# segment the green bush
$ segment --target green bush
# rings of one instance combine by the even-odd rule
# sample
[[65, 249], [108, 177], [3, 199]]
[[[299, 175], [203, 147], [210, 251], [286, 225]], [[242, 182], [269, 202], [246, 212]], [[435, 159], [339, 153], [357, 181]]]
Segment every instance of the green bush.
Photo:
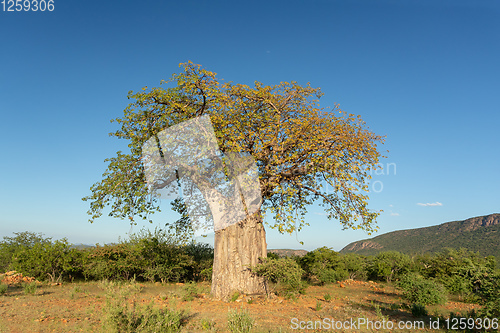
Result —
[[483, 257], [478, 253], [463, 248], [458, 250], [448, 248], [434, 255], [424, 255], [417, 257], [416, 262], [420, 269], [421, 274], [425, 277], [439, 282], [443, 284], [449, 293], [459, 295], [460, 298], [470, 302], [486, 302], [485, 297], [481, 296], [479, 291], [484, 285], [489, 283], [490, 278], [495, 272], [496, 262], [494, 257]]
[[0, 272], [4, 272], [11, 268], [11, 264], [15, 253], [21, 250], [27, 249], [31, 249], [35, 244], [41, 244], [50, 243], [51, 238], [44, 237], [42, 233], [35, 233], [26, 231], [24, 232], [14, 232], [15, 237], [3, 237], [3, 241], [0, 244]]
[[304, 256], [296, 259], [306, 274], [310, 281], [313, 281], [316, 277], [321, 284], [327, 283], [333, 283], [337, 281], [346, 279], [349, 275], [341, 255], [340, 255], [335, 251], [326, 247], [322, 247], [310, 252], [309, 252]]
[[494, 318], [500, 317], [500, 273], [496, 273], [491, 275], [487, 278], [483, 280], [477, 292], [477, 296], [479, 297], [479, 302], [482, 306], [482, 309], [479, 310], [479, 315], [483, 317]]
[[485, 274], [489, 274], [494, 271], [496, 263], [494, 257], [489, 257], [485, 258], [478, 253], [462, 248], [458, 250], [448, 248], [432, 256], [428, 255], [418, 257], [416, 261], [420, 266], [420, 270], [422, 275], [429, 278], [433, 278], [445, 282], [451, 277], [456, 276], [463, 277], [471, 282], [471, 290], [476, 288], [479, 284], [481, 279]]
[[144, 229], [137, 233], [130, 236], [130, 240], [126, 244], [135, 250], [139, 257], [142, 264], [141, 271], [138, 275], [152, 282], [157, 281], [166, 282], [170, 281], [174, 282], [183, 281], [197, 281], [201, 279], [201, 270], [211, 267], [213, 260], [213, 249], [207, 244], [198, 244], [193, 243], [186, 245], [181, 245], [178, 240], [173, 235], [162, 229], [157, 228], [153, 231], [149, 231]]
[[411, 271], [412, 265], [412, 261], [408, 255], [394, 251], [388, 251], [386, 252], [382, 252], [373, 257], [367, 267], [368, 273], [371, 279], [378, 280], [384, 280], [389, 282], [402, 276]]
[[30, 247], [23, 247], [15, 252], [11, 265], [13, 269], [25, 275], [31, 276], [41, 280], [46, 280], [57, 281], [66, 278], [70, 278], [75, 275], [81, 274], [82, 266], [81, 261], [83, 253], [75, 249], [71, 249], [70, 245], [65, 238], [60, 240], [40, 242]]
[[445, 288], [440, 283], [425, 279], [421, 276], [414, 273], [410, 273], [401, 277], [401, 279], [396, 283], [396, 287], [402, 290], [405, 298], [411, 303], [423, 305], [442, 304], [446, 302], [446, 297]]
[[120, 243], [121, 244], [116, 244], [100, 246], [98, 245], [88, 252], [88, 259], [84, 273], [86, 277], [97, 280], [110, 279], [128, 280], [134, 276], [139, 276], [143, 271], [142, 269], [145, 265], [135, 248], [126, 244]]
[[251, 268], [252, 272], [265, 278], [267, 282], [273, 283], [273, 291], [274, 291], [281, 296], [287, 297], [296, 295], [298, 293], [303, 293], [305, 286], [301, 279], [304, 272], [299, 266], [295, 260], [289, 258], [277, 259], [264, 258], [261, 263], [256, 266]]
[[280, 256], [277, 254], [272, 252], [268, 252], [267, 254], [267, 258], [274, 259], [280, 259]]
[[366, 258], [356, 253], [348, 253], [340, 256], [340, 260], [348, 274], [349, 279], [364, 279], [367, 277], [366, 262]]
[[[208, 244], [204, 243], [191, 243], [181, 248], [183, 253], [191, 258], [190, 265], [187, 266], [186, 273], [187, 274], [186, 278], [187, 280], [198, 281], [204, 280], [205, 281], [211, 281], [212, 275], [212, 271], [214, 256], [214, 251], [213, 247]], [[207, 274], [211, 275], [208, 278]], [[210, 272], [206, 271], [210, 269]]]
[[213, 270], [213, 266], [208, 268], [203, 269], [200, 273], [200, 275], [202, 279], [202, 281], [212, 281]]
[[458, 295], [462, 298], [466, 298], [468, 299], [473, 296], [472, 291], [473, 288], [471, 280], [463, 276], [457, 275], [451, 276], [442, 276], [439, 280], [450, 293]]
[[338, 281], [342, 281], [348, 278], [349, 277], [348, 273], [344, 270], [324, 269], [325, 270], [320, 270], [316, 273], [317, 279], [323, 283], [334, 283]]
[[245, 333], [250, 332], [254, 325], [254, 319], [250, 317], [246, 310], [242, 309], [241, 311], [233, 310], [229, 310], [228, 315], [227, 324], [228, 322], [228, 330], [233, 333]]

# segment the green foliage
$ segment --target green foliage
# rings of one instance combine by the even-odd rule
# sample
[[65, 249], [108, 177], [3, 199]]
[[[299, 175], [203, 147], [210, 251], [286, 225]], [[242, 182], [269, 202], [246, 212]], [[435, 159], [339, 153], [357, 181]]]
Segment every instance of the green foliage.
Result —
[[411, 270], [412, 265], [412, 261], [408, 255], [393, 251], [388, 251], [386, 252], [382, 252], [373, 257], [367, 268], [370, 278], [375, 279], [381, 280], [385, 280], [389, 282], [407, 273]]
[[340, 256], [341, 261], [346, 270], [348, 274], [350, 279], [362, 279], [366, 278], [367, 274], [367, 269], [366, 257], [360, 255], [356, 253], [348, 253]]
[[328, 302], [330, 302], [332, 298], [330, 294], [328, 293], [324, 295], [324, 300]]
[[29, 247], [21, 247], [15, 253], [11, 266], [15, 270], [25, 275], [34, 277], [40, 280], [44, 280], [57, 281], [63, 278], [69, 278], [76, 275], [81, 274], [82, 268], [82, 260], [84, 253], [75, 249], [71, 249], [70, 245], [66, 239], [52, 241], [49, 240], [36, 243]]
[[129, 240], [118, 244], [99, 246], [89, 251], [89, 259], [85, 270], [86, 276], [95, 279], [129, 279], [134, 275], [152, 282], [160, 281], [164, 282], [195, 281], [211, 279], [211, 269], [213, 262], [213, 248], [207, 244], [199, 243], [194, 243], [183, 245], [173, 235], [162, 229], [157, 228], [153, 231], [143, 229], [134, 234], [130, 235]]
[[47, 238], [41, 233], [37, 233], [27, 231], [23, 232], [14, 232], [15, 237], [3, 237], [4, 241], [2, 243], [10, 247], [16, 248], [32, 248], [34, 245], [39, 244], [50, 243], [51, 237]]
[[413, 316], [417, 317], [421, 317], [428, 316], [428, 312], [425, 306], [420, 304], [415, 304], [415, 303], [411, 305], [411, 312]]
[[246, 333], [250, 332], [254, 325], [254, 319], [250, 317], [247, 311], [243, 309], [239, 311], [234, 309], [228, 310], [228, 315], [227, 322], [228, 330], [233, 333]]
[[131, 235], [127, 241], [111, 245], [99, 246], [89, 251], [89, 258], [85, 272], [86, 276], [93, 279], [130, 279], [133, 275], [152, 282], [160, 281], [162, 282], [195, 281], [212, 278], [208, 274], [213, 262], [213, 248], [206, 244], [197, 244], [193, 243], [184, 245], [170, 233], [162, 229], [157, 228], [153, 231], [143, 229]]
[[483, 281], [488, 279], [494, 272], [496, 262], [493, 257], [482, 257], [478, 253], [463, 248], [458, 250], [452, 249], [446, 249], [432, 256], [422, 256], [417, 259], [422, 274], [428, 278], [436, 279], [443, 284], [450, 293], [457, 294], [470, 300], [474, 298]]
[[500, 273], [495, 273], [482, 280], [482, 281], [477, 291], [477, 295], [479, 298], [479, 303], [484, 307], [479, 311], [479, 315], [483, 317], [494, 318], [500, 317]]
[[277, 254], [272, 252], [268, 252], [267, 254], [267, 258], [274, 259], [278, 259], [281, 257]]
[[320, 270], [317, 272], [317, 276], [318, 280], [322, 283], [333, 283], [337, 281], [341, 281], [346, 279], [348, 276], [345, 270], [324, 269], [326, 270]]
[[212, 272], [214, 256], [214, 250], [212, 246], [208, 244], [204, 243], [193, 243], [193, 242], [182, 247], [183, 253], [191, 258], [190, 265], [187, 266], [187, 274], [186, 279], [189, 280], [198, 281], [202, 280], [207, 281], [211, 281], [212, 277]]
[[468, 278], [463, 276], [457, 275], [451, 276], [442, 276], [439, 280], [450, 293], [458, 295], [463, 299], [471, 300], [472, 295], [472, 281]]
[[192, 279], [193, 271], [194, 262], [193, 257], [187, 254], [186, 247], [182, 248], [177, 241], [172, 235], [161, 229], [156, 228], [153, 232], [146, 230], [142, 230], [138, 233], [130, 236], [130, 240], [128, 244], [135, 250], [140, 260], [141, 265], [137, 274], [152, 282], [158, 280], [162, 282], [174, 281], [176, 282], [182, 279]]
[[315, 277], [322, 283], [333, 283], [337, 281], [346, 279], [349, 275], [345, 263], [342, 259], [342, 256], [336, 252], [326, 247], [322, 247], [310, 252], [309, 252], [304, 256], [296, 259], [306, 273], [310, 280]]
[[212, 281], [213, 269], [213, 267], [203, 269], [200, 273], [200, 276], [202, 281]]
[[126, 244], [121, 243], [117, 244], [100, 246], [98, 245], [94, 248], [90, 250], [88, 256], [89, 260], [85, 268], [85, 274], [86, 276], [96, 280], [109, 279], [118, 279], [127, 280], [138, 274], [143, 273], [141, 269], [144, 265], [138, 251], [138, 249]]
[[0, 260], [4, 266], [28, 276], [32, 276], [39, 280], [46, 280], [57, 281], [63, 279], [71, 280], [81, 278], [97, 280], [109, 279], [114, 280], [128, 280], [135, 276], [142, 279], [154, 282], [211, 280], [214, 249], [207, 244], [199, 243], [182, 244], [175, 236], [159, 228], [153, 231], [143, 230], [130, 236], [128, 240], [119, 243], [83, 249], [75, 249], [64, 239], [54, 241], [39, 234], [29, 232], [15, 233], [16, 237], [4, 237], [4, 241], [0, 243]]
[[426, 279], [421, 276], [414, 273], [409, 273], [401, 277], [401, 278], [396, 284], [397, 287], [403, 291], [403, 295], [410, 303], [414, 303], [422, 305], [442, 304], [447, 301], [445, 289], [440, 283]]
[[8, 288], [8, 285], [6, 284], [0, 283], [0, 295], [4, 295], [6, 292]]
[[287, 297], [304, 292], [305, 286], [301, 279], [304, 272], [299, 266], [295, 260], [288, 258], [277, 259], [263, 258], [261, 263], [256, 266], [251, 268], [252, 272], [265, 278], [270, 283], [274, 284], [274, 289], [279, 295]]
[[37, 233], [25, 231], [26, 232], [14, 232], [15, 237], [9, 237], [5, 236], [0, 244], [0, 272], [4, 272], [8, 270], [12, 262], [15, 253], [21, 250], [30, 249], [36, 244], [43, 244], [50, 243], [51, 238], [44, 237], [42, 233]]

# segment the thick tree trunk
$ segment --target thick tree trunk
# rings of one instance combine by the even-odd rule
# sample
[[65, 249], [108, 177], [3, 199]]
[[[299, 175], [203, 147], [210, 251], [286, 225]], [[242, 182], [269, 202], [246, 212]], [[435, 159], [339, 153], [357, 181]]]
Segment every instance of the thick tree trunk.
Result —
[[211, 293], [214, 298], [221, 300], [227, 301], [235, 291], [245, 294], [266, 294], [266, 284], [263, 278], [256, 276], [250, 272], [249, 267], [254, 266], [259, 263], [259, 257], [263, 258], [267, 257], [267, 246], [261, 212], [259, 210], [241, 222], [215, 232], [214, 251], [215, 251], [214, 258]]

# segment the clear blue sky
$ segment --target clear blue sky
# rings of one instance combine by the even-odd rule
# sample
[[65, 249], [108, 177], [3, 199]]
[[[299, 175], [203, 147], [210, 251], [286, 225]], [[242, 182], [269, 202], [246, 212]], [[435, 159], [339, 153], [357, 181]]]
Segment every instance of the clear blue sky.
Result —
[[[377, 221], [381, 232], [434, 225], [444, 222], [500, 212], [500, 37], [500, 1], [419, 0], [225, 1], [56, 1], [54, 12], [0, 12], [0, 152], [0, 236], [9, 236], [16, 231], [41, 232], [56, 239], [66, 237], [70, 242], [91, 244], [113, 242], [131, 230], [128, 222], [105, 217], [92, 224], [87, 223], [88, 203], [81, 200], [106, 169], [104, 159], [127, 147], [125, 143], [107, 135], [118, 128], [108, 120], [121, 116], [128, 102], [127, 91], [158, 85], [179, 69], [178, 64], [189, 60], [202, 65], [227, 81], [250, 84], [256, 80], [269, 84], [293, 80], [321, 88], [325, 94], [320, 103], [326, 107], [337, 103], [347, 112], [361, 115], [372, 131], [387, 137], [383, 150], [389, 150], [383, 163], [394, 165], [382, 175], [374, 175], [375, 189], [371, 195], [370, 208], [384, 211]], [[315, 248], [326, 245], [338, 251], [350, 242], [369, 237], [362, 231], [342, 231], [338, 221], [328, 221], [319, 207], [312, 206], [308, 218], [311, 225], [296, 236], [280, 235], [268, 229], [269, 248]], [[177, 217], [168, 211], [156, 219], [157, 226]], [[302, 247], [296, 239], [306, 242]]]

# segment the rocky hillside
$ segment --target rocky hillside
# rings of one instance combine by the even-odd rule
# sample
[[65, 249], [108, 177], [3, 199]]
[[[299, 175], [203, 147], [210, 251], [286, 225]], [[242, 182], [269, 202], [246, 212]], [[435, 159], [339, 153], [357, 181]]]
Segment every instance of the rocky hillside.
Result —
[[483, 256], [493, 255], [500, 259], [500, 214], [492, 214], [490, 215], [471, 218], [461, 221], [456, 221], [444, 223], [436, 226], [396, 231], [380, 235], [370, 239], [358, 241], [350, 244], [343, 248], [340, 252], [343, 253], [354, 252], [365, 255], [372, 255], [382, 251], [388, 251], [392, 250], [407, 253], [413, 253], [436, 252], [440, 251], [447, 247], [458, 248], [462, 247], [475, 251], [479, 251]]

